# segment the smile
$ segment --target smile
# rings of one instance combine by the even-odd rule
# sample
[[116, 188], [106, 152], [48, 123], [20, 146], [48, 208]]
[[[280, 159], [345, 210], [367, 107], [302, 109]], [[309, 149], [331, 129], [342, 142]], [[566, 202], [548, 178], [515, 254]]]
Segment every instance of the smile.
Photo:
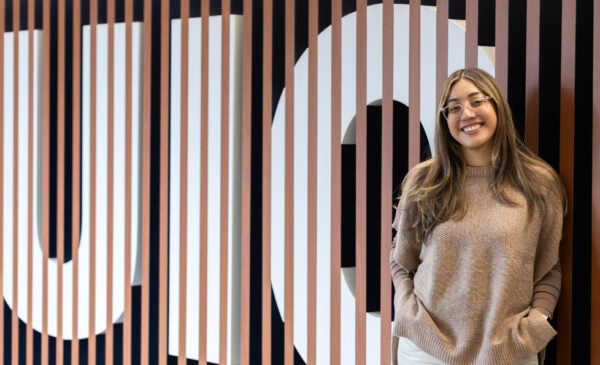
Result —
[[468, 133], [473, 132], [479, 129], [483, 126], [483, 123], [477, 123], [475, 124], [469, 125], [461, 129], [463, 132]]

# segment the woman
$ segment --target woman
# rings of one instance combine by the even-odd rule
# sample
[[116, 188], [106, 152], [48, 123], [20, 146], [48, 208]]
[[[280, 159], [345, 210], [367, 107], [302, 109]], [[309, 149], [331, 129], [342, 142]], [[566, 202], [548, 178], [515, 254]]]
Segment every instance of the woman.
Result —
[[390, 265], [395, 291], [395, 313], [394, 334], [398, 342], [397, 355], [398, 364], [460, 364], [521, 365], [538, 364], [538, 357], [556, 333], [548, 319], [552, 317], [560, 293], [561, 273], [559, 262], [559, 246], [566, 203], [564, 188], [558, 176], [551, 167], [527, 149], [517, 136], [507, 100], [494, 78], [481, 69], [465, 69], [454, 72], [445, 83], [441, 97], [436, 129], [435, 156], [411, 169], [405, 178], [393, 225], [396, 231], [390, 257]]

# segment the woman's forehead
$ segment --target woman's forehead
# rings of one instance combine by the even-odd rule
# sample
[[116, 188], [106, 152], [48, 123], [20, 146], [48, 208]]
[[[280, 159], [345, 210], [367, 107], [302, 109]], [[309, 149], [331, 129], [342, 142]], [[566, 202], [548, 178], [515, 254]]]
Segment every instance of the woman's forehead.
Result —
[[448, 97], [448, 102], [452, 101], [457, 100], [479, 96], [482, 92], [472, 81], [465, 78], [461, 78], [453, 84], [450, 90]]

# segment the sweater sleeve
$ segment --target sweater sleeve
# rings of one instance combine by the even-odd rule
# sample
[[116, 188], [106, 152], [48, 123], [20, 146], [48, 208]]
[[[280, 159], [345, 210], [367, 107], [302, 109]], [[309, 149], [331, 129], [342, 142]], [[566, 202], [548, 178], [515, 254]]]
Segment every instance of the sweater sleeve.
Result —
[[420, 252], [420, 245], [417, 244], [415, 230], [408, 221], [406, 212], [403, 210], [406, 203], [406, 197], [402, 196], [396, 210], [393, 227], [396, 231], [391, 248], [390, 257], [390, 269], [395, 290], [397, 295], [403, 295], [412, 294], [413, 288], [413, 275], [417, 268], [420, 262], [419, 256]]
[[562, 233], [564, 214], [562, 203], [557, 194], [550, 193], [548, 212], [545, 216], [540, 234], [536, 257], [536, 271], [534, 281], [533, 295], [531, 307], [539, 310], [546, 315], [551, 318], [557, 304], [561, 288], [561, 282], [562, 276], [559, 258], [559, 248], [562, 237]]
[[[402, 251], [402, 243], [398, 244], [399, 232], [397, 231], [394, 238], [391, 248], [390, 257], [390, 270], [394, 287], [397, 293], [401, 293], [406, 294], [412, 292], [413, 288], [413, 271], [405, 266], [400, 264], [395, 258], [396, 256], [396, 251]], [[399, 213], [397, 209], [396, 213], [396, 217], [401, 213]], [[395, 218], [395, 222], [399, 219]], [[400, 255], [404, 255], [401, 252]]]
[[557, 303], [560, 292], [561, 284], [561, 270], [560, 263], [557, 263], [548, 274], [547, 274], [534, 286], [534, 290], [532, 304], [532, 308], [536, 308], [551, 319]]

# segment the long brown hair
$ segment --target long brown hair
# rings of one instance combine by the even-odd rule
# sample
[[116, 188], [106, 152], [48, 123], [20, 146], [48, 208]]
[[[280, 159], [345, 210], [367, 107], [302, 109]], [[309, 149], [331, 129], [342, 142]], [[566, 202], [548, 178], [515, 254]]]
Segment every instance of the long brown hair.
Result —
[[469, 79], [484, 95], [488, 95], [497, 115], [497, 127], [492, 139], [492, 164], [495, 168], [495, 177], [490, 187], [496, 198], [509, 204], [514, 204], [507, 195], [506, 189], [510, 187], [522, 193], [527, 202], [529, 218], [533, 215], [534, 208], [539, 208], [542, 213], [548, 208], [546, 192], [551, 191], [560, 195], [563, 203], [563, 209], [566, 209], [566, 197], [562, 183], [554, 170], [545, 162], [529, 150], [517, 136], [510, 107], [504, 94], [494, 78], [486, 72], [477, 68], [457, 70], [445, 81], [438, 110], [435, 137], [435, 156], [416, 167], [411, 173], [413, 182], [403, 194], [407, 194], [404, 207], [409, 215], [409, 220], [417, 232], [417, 241], [422, 242], [436, 225], [452, 218], [460, 219], [466, 212], [463, 193], [464, 175], [466, 164], [462, 154], [461, 146], [451, 135], [446, 121], [440, 109], [446, 104], [452, 88], [459, 79]]

